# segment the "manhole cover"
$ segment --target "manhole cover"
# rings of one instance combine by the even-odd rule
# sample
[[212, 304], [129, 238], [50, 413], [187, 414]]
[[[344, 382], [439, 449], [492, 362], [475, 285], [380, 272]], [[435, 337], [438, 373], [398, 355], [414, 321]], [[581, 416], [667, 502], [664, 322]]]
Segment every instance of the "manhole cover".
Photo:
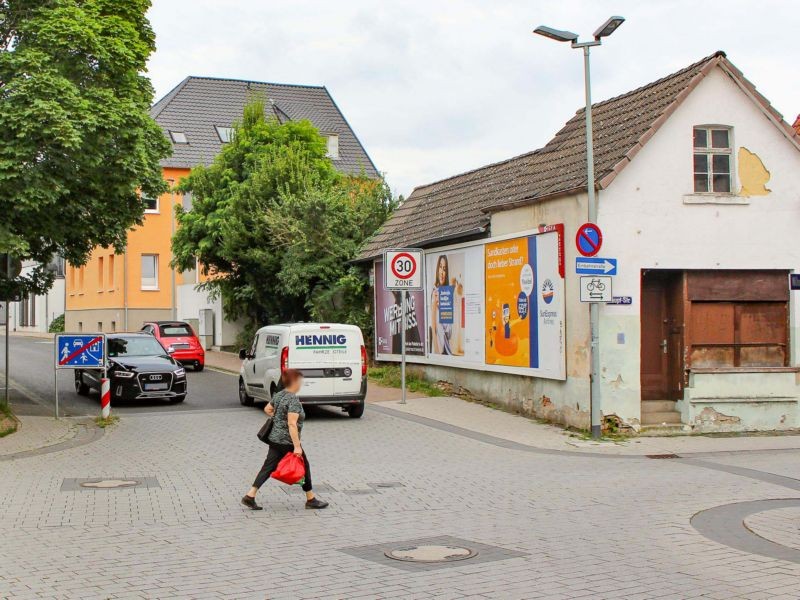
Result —
[[452, 545], [414, 545], [397, 548], [384, 552], [385, 556], [391, 559], [408, 562], [423, 563], [441, 563], [459, 561], [469, 559], [478, 555], [478, 552], [469, 548]]
[[139, 482], [134, 480], [109, 479], [105, 480], [84, 482], [80, 483], [81, 487], [90, 488], [99, 488], [103, 489], [129, 487], [138, 485]]

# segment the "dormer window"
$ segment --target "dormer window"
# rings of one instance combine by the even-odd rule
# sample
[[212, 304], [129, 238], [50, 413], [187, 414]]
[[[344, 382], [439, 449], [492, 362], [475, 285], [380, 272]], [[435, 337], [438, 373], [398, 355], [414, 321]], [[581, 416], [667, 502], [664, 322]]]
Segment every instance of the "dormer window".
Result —
[[232, 140], [233, 132], [233, 128], [227, 127], [215, 126], [215, 129], [219, 138], [222, 143], [228, 143]]
[[699, 126], [694, 128], [693, 135], [694, 193], [732, 193], [732, 155], [731, 128], [722, 126]]
[[338, 134], [329, 134], [325, 136], [327, 145], [327, 157], [335, 160], [339, 158], [339, 138]]
[[169, 132], [172, 140], [175, 144], [188, 144], [187, 138], [184, 132], [170, 130]]

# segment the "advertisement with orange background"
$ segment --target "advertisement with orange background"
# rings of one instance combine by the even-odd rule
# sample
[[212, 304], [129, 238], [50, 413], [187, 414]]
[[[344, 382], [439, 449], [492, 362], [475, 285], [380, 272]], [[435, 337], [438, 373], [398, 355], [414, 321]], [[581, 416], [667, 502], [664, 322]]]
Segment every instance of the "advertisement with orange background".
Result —
[[565, 377], [564, 302], [564, 283], [559, 232], [552, 230], [541, 233], [485, 244], [485, 292], [486, 302], [485, 349], [485, 364], [532, 369], [542, 376], [561, 379]]
[[[529, 237], [486, 244], [486, 316], [487, 320], [486, 345], [486, 363], [510, 366], [531, 367], [536, 361], [532, 361], [531, 324], [529, 300], [533, 285], [533, 277], [530, 265], [529, 248]], [[526, 290], [522, 289], [521, 278], [526, 278]]]

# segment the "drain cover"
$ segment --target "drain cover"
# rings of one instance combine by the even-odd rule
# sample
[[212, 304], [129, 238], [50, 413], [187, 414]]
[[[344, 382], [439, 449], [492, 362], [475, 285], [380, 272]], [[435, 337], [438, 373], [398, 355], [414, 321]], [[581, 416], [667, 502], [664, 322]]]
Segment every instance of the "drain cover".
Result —
[[458, 561], [469, 559], [478, 555], [478, 551], [465, 547], [450, 545], [441, 545], [430, 544], [426, 545], [414, 545], [397, 548], [384, 552], [385, 556], [391, 559], [400, 561], [420, 563], [442, 563]]
[[118, 488], [136, 486], [140, 482], [133, 480], [111, 479], [104, 480], [81, 482], [79, 486], [86, 488], [99, 488], [101, 489]]

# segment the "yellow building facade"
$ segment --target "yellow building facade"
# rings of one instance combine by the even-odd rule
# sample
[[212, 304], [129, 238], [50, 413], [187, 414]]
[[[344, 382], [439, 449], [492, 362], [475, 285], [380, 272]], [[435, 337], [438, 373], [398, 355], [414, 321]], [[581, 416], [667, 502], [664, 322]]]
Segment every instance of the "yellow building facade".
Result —
[[[177, 313], [177, 287], [197, 277], [195, 272], [179, 273], [171, 269], [171, 239], [176, 225], [174, 207], [183, 201], [182, 195], [169, 191], [155, 200], [148, 201], [143, 224], [129, 231], [126, 252], [117, 255], [113, 248], [95, 248], [87, 264], [81, 267], [68, 265], [66, 272], [66, 295], [65, 330], [72, 332], [90, 331], [95, 332], [133, 331], [140, 329], [143, 322], [174, 319]], [[163, 168], [163, 175], [171, 188], [189, 173], [189, 169]]]

